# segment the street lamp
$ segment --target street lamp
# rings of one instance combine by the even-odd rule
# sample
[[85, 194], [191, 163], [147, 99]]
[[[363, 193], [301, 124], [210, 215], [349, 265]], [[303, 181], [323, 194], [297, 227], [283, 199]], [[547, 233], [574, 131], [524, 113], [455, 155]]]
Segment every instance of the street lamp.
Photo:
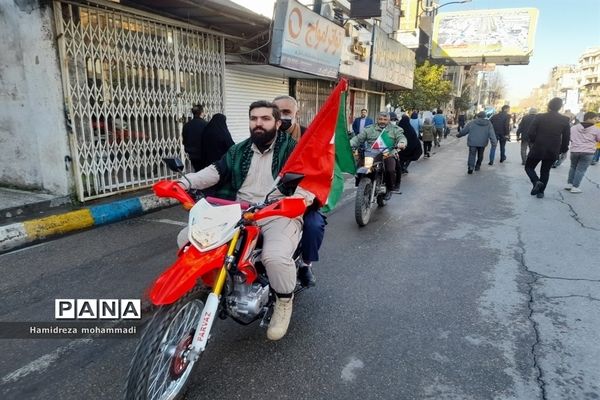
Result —
[[[431, 49], [431, 39], [432, 31], [431, 25], [439, 9], [448, 5], [455, 4], [459, 4], [468, 3], [473, 0], [468, 0], [452, 1], [439, 5], [437, 3], [431, 6], [422, 7], [422, 5], [424, 0], [421, 0], [419, 3], [422, 11], [418, 15], [417, 19], [419, 24], [419, 27], [422, 32], [427, 33], [428, 37], [427, 42], [422, 42], [419, 40], [419, 50], [424, 51], [420, 49], [422, 48], [426, 49], [426, 54], [422, 54], [425, 58], [429, 58]], [[429, 21], [426, 25], [430, 27], [427, 32], [423, 27], [423, 20], [426, 19]], [[421, 17], [426, 13], [427, 13], [427, 17]]]
[[460, 1], [453, 1], [438, 5], [437, 4], [423, 8], [423, 9], [422, 13], [425, 12], [431, 13], [429, 12], [435, 11], [434, 16], [436, 15], [438, 10], [443, 7], [448, 5], [455, 4], [459, 4], [468, 3], [472, 1], [473, 0], [462, 0]]

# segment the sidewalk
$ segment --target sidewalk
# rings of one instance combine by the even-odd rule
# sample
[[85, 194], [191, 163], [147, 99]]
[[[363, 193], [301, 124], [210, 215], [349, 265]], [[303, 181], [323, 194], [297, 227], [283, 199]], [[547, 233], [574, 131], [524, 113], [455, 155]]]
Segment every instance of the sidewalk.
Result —
[[[175, 204], [175, 200], [158, 198], [147, 190], [140, 191], [132, 196], [127, 194], [106, 199], [93, 205], [77, 207], [71, 204], [68, 198], [58, 198], [48, 195], [42, 195], [8, 189], [1, 189], [0, 194], [2, 217], [0, 221], [0, 254], [58, 236], [138, 216]], [[39, 219], [38, 215], [45, 215]]]

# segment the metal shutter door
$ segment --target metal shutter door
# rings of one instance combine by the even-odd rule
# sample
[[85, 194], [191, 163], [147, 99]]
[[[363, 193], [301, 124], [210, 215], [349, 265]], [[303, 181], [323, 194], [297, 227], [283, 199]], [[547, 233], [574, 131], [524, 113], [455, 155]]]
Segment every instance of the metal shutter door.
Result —
[[250, 103], [259, 100], [264, 100], [271, 101], [277, 96], [289, 94], [288, 78], [283, 79], [282, 77], [261, 75], [227, 66], [225, 72], [225, 114], [227, 118], [227, 124], [233, 139], [237, 143], [249, 137], [248, 111]]

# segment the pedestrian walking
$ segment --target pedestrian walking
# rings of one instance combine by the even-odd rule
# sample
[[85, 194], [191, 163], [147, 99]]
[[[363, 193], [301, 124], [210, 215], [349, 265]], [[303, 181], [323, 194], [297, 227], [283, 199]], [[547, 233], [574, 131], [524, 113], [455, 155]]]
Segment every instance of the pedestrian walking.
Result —
[[496, 146], [498, 140], [491, 122], [487, 119], [484, 111], [482, 111], [477, 114], [475, 119], [471, 121], [457, 134], [457, 138], [468, 135], [467, 144], [469, 148], [468, 162], [467, 163], [468, 168], [467, 173], [471, 174], [475, 171], [479, 171], [483, 160], [485, 148], [489, 141], [494, 146]]
[[582, 191], [579, 187], [587, 169], [591, 163], [597, 146], [600, 141], [600, 128], [593, 125], [599, 121], [599, 115], [593, 112], [586, 112], [584, 116], [584, 121], [570, 128], [570, 141], [571, 145], [570, 152], [570, 160], [571, 162], [566, 189], [572, 193], [581, 193]]
[[354, 134], [357, 135], [362, 132], [365, 128], [371, 125], [373, 125], [374, 121], [369, 117], [367, 115], [368, 110], [366, 109], [362, 109], [361, 112], [361, 116], [356, 118], [353, 122], [352, 127]]
[[[532, 145], [525, 164], [525, 171], [530, 179], [533, 186], [530, 194], [535, 195], [539, 198], [543, 198], [545, 189], [548, 184], [551, 166], [560, 154], [568, 151], [570, 133], [569, 118], [558, 114], [564, 102], [559, 98], [553, 98], [548, 104], [548, 112], [537, 115], [528, 131], [529, 140]], [[537, 166], [541, 162], [540, 176], [538, 176], [535, 170]]]
[[517, 137], [520, 137], [521, 141], [521, 153], [522, 165], [525, 165], [527, 154], [530, 149], [530, 144], [528, 135], [528, 131], [537, 113], [537, 108], [530, 108], [529, 113], [522, 118], [518, 126], [517, 131]]
[[[505, 104], [501, 109], [501, 112], [492, 116], [490, 120], [494, 128], [497, 140], [500, 145], [500, 164], [506, 160], [506, 143], [509, 138], [511, 129], [511, 115], [509, 114], [510, 106]], [[496, 145], [492, 145], [490, 149], [489, 158], [489, 165], [493, 165], [495, 157]]]
[[419, 119], [419, 114], [418, 110], [414, 110], [416, 111], [413, 111], [410, 117], [410, 123], [416, 133], [420, 136], [422, 129], [422, 123], [420, 117]]
[[466, 116], [464, 112], [458, 115], [458, 125], [457, 129], [459, 133], [461, 129], [465, 127], [466, 121]]
[[226, 123], [226, 115], [219, 113], [215, 113], [204, 129], [202, 136], [200, 150], [200, 157], [197, 161], [197, 166], [202, 169], [221, 159], [224, 154], [228, 151], [230, 147], [234, 145], [234, 142]]
[[441, 109], [437, 109], [436, 113], [433, 117], [432, 122], [435, 128], [435, 132], [434, 141], [436, 147], [440, 147], [440, 143], [446, 129], [447, 125], [446, 119], [443, 114]]
[[407, 145], [405, 149], [399, 153], [399, 156], [401, 168], [401, 173], [408, 174], [408, 167], [412, 161], [417, 161], [423, 153], [423, 150], [417, 133], [410, 122], [411, 120], [406, 114], [401, 117], [398, 126], [402, 128], [407, 141]]
[[599, 162], [600, 158], [600, 143], [598, 143], [596, 147], [596, 150], [592, 160], [591, 165], [595, 165]]
[[191, 110], [194, 117], [184, 125], [182, 131], [182, 142], [185, 150], [195, 171], [203, 169], [201, 160], [202, 156], [202, 152], [201, 145], [203, 133], [207, 123], [204, 117], [204, 106], [200, 104], [195, 104]]
[[426, 158], [430, 158], [431, 154], [430, 154], [435, 135], [435, 128], [432, 123], [430, 118], [426, 117], [424, 120], [422, 128], [422, 134], [421, 138], [423, 142], [424, 154]]

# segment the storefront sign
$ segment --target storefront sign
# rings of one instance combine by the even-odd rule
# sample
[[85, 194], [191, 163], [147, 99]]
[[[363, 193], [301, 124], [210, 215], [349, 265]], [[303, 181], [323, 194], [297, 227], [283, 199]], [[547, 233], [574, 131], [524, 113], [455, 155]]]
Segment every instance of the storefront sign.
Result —
[[343, 28], [311, 11], [303, 5], [294, 0], [278, 0], [275, 6], [275, 17], [273, 25], [273, 37], [270, 58], [270, 63], [276, 65], [321, 76], [335, 78], [338, 74], [344, 35]]
[[356, 29], [352, 23], [346, 24], [346, 36], [343, 42], [343, 47], [341, 55], [341, 62], [339, 70], [341, 74], [365, 80], [369, 80], [369, 72], [371, 52], [371, 43], [372, 33], [364, 28]]
[[374, 27], [373, 53], [370, 74], [371, 79], [372, 79], [409, 89], [413, 89], [413, 84], [415, 64], [415, 53], [397, 41], [388, 38], [388, 35], [380, 28]]

